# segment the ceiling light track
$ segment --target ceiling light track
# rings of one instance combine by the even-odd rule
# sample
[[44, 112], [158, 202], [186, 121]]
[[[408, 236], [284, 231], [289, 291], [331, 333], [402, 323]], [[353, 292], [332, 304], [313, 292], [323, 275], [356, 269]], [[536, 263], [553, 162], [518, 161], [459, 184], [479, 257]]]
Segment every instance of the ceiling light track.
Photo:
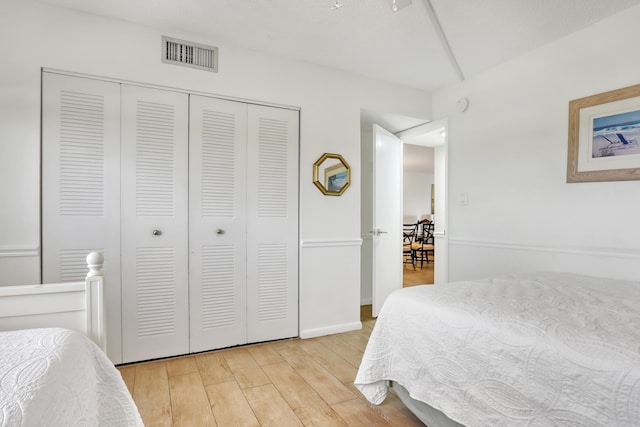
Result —
[[431, 0], [423, 0], [425, 7], [435, 29], [448, 56], [450, 61], [458, 76], [461, 82], [465, 80], [464, 75], [454, 54], [447, 39], [443, 29], [432, 5]]
[[391, 0], [391, 8], [393, 12], [396, 12], [412, 4], [412, 0]]
[[429, 120], [424, 122], [410, 127], [396, 132], [393, 134], [396, 136], [402, 138], [402, 137], [411, 136], [418, 134], [424, 133], [423, 129], [424, 129], [426, 125], [428, 125], [434, 121]]
[[[391, 4], [391, 9], [394, 13], [412, 4], [412, 0], [389, 0]], [[341, 0], [334, 0], [334, 2], [330, 9], [335, 10], [341, 11], [344, 5]]]

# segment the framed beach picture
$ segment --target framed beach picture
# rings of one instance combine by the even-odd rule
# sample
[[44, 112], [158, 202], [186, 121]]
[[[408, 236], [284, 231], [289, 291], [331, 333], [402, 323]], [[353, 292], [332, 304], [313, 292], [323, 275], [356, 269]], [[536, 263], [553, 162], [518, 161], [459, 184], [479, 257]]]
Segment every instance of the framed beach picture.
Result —
[[633, 86], [574, 100], [569, 103], [569, 133], [567, 182], [640, 180], [640, 85]]
[[343, 188], [347, 181], [347, 172], [346, 167], [341, 163], [336, 164], [336, 165], [328, 167], [324, 170], [325, 180], [325, 186], [328, 191], [334, 192], [338, 192]]

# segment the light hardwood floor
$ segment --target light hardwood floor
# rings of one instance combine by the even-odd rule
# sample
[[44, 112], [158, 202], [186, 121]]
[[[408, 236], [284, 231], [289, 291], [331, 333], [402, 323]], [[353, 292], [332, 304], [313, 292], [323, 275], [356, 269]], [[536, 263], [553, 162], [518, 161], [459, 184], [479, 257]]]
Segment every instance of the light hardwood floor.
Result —
[[434, 262], [432, 261], [428, 264], [424, 263], [421, 269], [419, 263], [416, 266], [415, 271], [411, 264], [403, 264], [403, 287], [415, 286], [425, 284], [434, 284]]
[[[362, 330], [305, 340], [295, 339], [241, 347], [119, 367], [125, 381], [140, 411], [146, 426], [355, 426], [422, 426], [419, 420], [409, 412], [392, 392], [381, 406], [370, 405], [352, 384], [374, 322], [370, 305], [361, 307]], [[434, 262], [415, 269], [410, 265], [403, 266], [403, 287], [433, 283]]]
[[423, 426], [392, 392], [381, 406], [370, 405], [352, 384], [375, 320], [371, 316], [371, 306], [363, 306], [361, 313], [363, 324], [362, 330], [304, 340], [294, 339], [248, 346], [144, 363], [121, 366], [119, 368], [147, 427], [160, 426], [280, 426]]

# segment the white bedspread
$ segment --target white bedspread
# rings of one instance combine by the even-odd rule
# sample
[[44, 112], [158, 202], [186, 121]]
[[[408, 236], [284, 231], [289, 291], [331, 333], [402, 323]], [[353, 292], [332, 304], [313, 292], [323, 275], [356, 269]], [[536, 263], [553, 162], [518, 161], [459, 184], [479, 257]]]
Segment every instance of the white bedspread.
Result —
[[382, 403], [387, 393], [387, 380], [397, 381], [405, 387], [413, 398], [425, 402], [466, 426], [536, 426], [640, 426], [640, 283], [608, 280], [565, 274], [544, 273], [533, 275], [409, 288], [394, 292], [386, 301], [373, 331], [355, 381], [357, 388], [374, 404]]
[[35, 329], [0, 333], [0, 426], [53, 426], [57, 427], [84, 426], [143, 426], [142, 420], [119, 373], [106, 356], [94, 343], [83, 335], [68, 329]]

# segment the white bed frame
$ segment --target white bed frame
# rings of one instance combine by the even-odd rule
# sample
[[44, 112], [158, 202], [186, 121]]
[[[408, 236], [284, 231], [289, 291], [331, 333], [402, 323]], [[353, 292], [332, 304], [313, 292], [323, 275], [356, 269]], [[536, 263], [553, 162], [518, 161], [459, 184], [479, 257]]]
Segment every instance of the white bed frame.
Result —
[[106, 353], [106, 344], [105, 316], [103, 306], [103, 288], [104, 278], [103, 267], [104, 259], [102, 254], [98, 252], [91, 252], [86, 259], [89, 271], [84, 282], [9, 286], [0, 286], [0, 331], [49, 327], [60, 327], [75, 330], [85, 334], [90, 338]]

